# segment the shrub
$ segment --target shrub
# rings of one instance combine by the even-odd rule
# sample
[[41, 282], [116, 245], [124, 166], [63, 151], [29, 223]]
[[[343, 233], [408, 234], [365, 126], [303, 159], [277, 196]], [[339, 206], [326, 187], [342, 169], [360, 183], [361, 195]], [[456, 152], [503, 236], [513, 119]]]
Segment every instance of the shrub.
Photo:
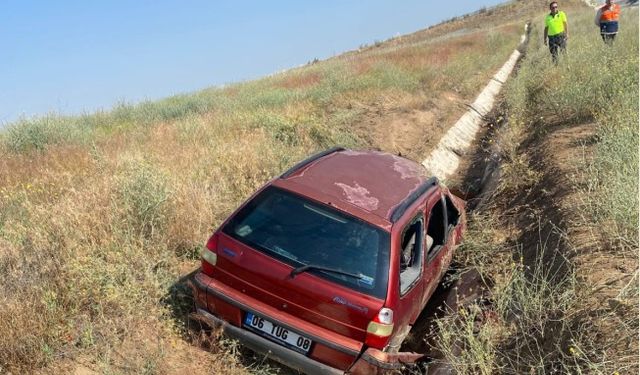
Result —
[[152, 238], [156, 232], [164, 227], [169, 216], [167, 201], [170, 195], [165, 176], [162, 172], [152, 166], [148, 162], [140, 161], [133, 161], [128, 165], [124, 175], [120, 177], [117, 190], [120, 201], [118, 205], [123, 210], [128, 231], [144, 239]]
[[48, 146], [66, 143], [77, 143], [85, 141], [88, 137], [88, 129], [83, 129], [77, 126], [77, 120], [70, 118], [51, 114], [43, 117], [31, 119], [23, 119], [11, 125], [7, 128], [5, 136], [3, 140], [8, 150], [18, 153], [32, 151], [44, 151]]

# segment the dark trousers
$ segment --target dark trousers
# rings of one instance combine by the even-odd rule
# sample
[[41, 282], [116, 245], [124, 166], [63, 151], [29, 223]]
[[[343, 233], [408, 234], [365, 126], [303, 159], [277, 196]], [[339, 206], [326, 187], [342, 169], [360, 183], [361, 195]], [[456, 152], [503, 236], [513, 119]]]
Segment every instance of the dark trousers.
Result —
[[613, 42], [618, 31], [618, 21], [612, 21], [608, 22], [600, 22], [601, 37], [605, 43], [611, 45]]
[[613, 44], [613, 42], [616, 36], [616, 34], [606, 34], [602, 33], [601, 36], [604, 42], [609, 45]]
[[558, 51], [566, 52], [566, 39], [564, 33], [560, 33], [552, 36], [548, 36], [549, 49], [552, 56], [552, 60], [556, 65], [558, 62]]

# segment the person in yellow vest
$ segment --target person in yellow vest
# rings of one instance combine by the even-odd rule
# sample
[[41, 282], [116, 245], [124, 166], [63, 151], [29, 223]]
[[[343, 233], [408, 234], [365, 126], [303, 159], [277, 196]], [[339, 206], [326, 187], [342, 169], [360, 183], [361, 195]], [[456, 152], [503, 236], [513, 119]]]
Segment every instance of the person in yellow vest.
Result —
[[608, 44], [612, 44], [618, 31], [618, 22], [620, 14], [620, 5], [615, 4], [614, 0], [606, 0], [606, 4], [599, 8], [596, 14], [595, 23], [600, 29], [601, 36], [604, 42]]
[[544, 43], [546, 46], [548, 38], [548, 43], [553, 62], [556, 64], [558, 63], [558, 51], [566, 52], [566, 44], [568, 37], [568, 27], [566, 14], [562, 11], [558, 11], [558, 3], [554, 1], [549, 4], [550, 12], [545, 18]]

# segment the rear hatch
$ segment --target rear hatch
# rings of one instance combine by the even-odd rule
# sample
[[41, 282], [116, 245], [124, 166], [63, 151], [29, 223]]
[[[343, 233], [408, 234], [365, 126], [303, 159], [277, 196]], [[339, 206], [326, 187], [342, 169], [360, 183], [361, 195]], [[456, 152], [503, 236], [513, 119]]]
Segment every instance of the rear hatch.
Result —
[[347, 214], [279, 188], [268, 187], [231, 218], [215, 236], [214, 243], [218, 257], [214, 278], [283, 312], [364, 343], [368, 324], [383, 306], [387, 291], [390, 237], [389, 233]]

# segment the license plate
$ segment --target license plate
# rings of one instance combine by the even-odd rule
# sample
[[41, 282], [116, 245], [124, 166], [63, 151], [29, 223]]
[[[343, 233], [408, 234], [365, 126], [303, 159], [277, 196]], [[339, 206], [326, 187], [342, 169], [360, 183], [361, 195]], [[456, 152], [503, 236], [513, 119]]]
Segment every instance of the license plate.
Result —
[[311, 347], [312, 341], [307, 338], [285, 328], [277, 325], [264, 318], [255, 315], [251, 313], [247, 313], [244, 322], [245, 326], [253, 328], [282, 343], [285, 343], [303, 353], [307, 353]]

